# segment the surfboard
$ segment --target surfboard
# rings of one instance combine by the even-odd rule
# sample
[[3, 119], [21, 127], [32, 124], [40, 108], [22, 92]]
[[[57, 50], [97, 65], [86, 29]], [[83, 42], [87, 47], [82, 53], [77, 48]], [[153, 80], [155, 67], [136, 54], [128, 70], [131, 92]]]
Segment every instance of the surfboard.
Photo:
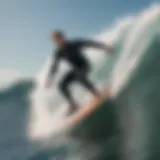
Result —
[[66, 120], [67, 126], [73, 127], [82, 121], [86, 118], [93, 114], [98, 108], [100, 105], [101, 107], [101, 104], [109, 98], [111, 94], [111, 91], [109, 87], [106, 87], [101, 94], [101, 97], [99, 98], [92, 98], [87, 105], [86, 105], [76, 113]]

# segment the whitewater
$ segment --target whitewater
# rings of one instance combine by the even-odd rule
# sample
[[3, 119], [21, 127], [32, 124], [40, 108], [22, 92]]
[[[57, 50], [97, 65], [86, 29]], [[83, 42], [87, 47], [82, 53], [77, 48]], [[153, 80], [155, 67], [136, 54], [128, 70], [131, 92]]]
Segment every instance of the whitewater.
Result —
[[[6, 89], [1, 90], [0, 95], [0, 159], [9, 160], [82, 160], [101, 160], [118, 159], [135, 160], [160, 159], [159, 149], [160, 141], [159, 137], [160, 129], [158, 125], [160, 114], [159, 109], [160, 103], [159, 99], [160, 93], [160, 77], [159, 72], [160, 66], [159, 62], [160, 56], [160, 4], [155, 4], [136, 14], [124, 17], [120, 17], [106, 30], [96, 34], [92, 38], [104, 43], [113, 45], [115, 54], [106, 56], [107, 55], [101, 51], [89, 49], [85, 51], [89, 59], [91, 59], [94, 69], [91, 77], [96, 84], [100, 87], [107, 82], [112, 88], [112, 96], [111, 100], [101, 107], [103, 111], [95, 113], [99, 123], [104, 127], [96, 126], [92, 127], [95, 119], [89, 122], [89, 128], [85, 123], [81, 127], [87, 130], [82, 136], [80, 127], [75, 132], [68, 130], [69, 126], [66, 126], [64, 118], [67, 109], [67, 105], [59, 95], [56, 85], [59, 79], [69, 67], [66, 63], [62, 65], [59, 74], [54, 82], [54, 86], [49, 90], [44, 90], [44, 85], [49, 69], [51, 62], [50, 56], [38, 74], [34, 79], [22, 81], [17, 81]], [[83, 107], [92, 96], [79, 86], [74, 88], [74, 92], [77, 98], [81, 96], [85, 97], [81, 103]], [[94, 132], [94, 127], [98, 128], [99, 132], [90, 136], [91, 128]], [[115, 128], [119, 131], [115, 134], [111, 128]]]

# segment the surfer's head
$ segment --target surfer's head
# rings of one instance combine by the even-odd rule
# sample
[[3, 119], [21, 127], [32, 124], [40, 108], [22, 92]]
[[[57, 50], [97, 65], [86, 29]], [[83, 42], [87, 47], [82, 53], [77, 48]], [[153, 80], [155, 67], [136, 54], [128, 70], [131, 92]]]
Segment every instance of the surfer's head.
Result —
[[66, 44], [66, 40], [67, 41], [65, 36], [63, 32], [59, 30], [55, 30], [57, 31], [52, 32], [52, 39], [57, 46], [60, 47], [64, 46]]

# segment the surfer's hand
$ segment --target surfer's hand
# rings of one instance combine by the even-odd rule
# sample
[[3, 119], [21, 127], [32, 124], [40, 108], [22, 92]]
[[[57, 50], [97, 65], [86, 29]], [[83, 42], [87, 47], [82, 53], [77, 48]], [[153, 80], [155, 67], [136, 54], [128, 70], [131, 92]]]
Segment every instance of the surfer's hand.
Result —
[[50, 88], [52, 86], [53, 82], [49, 79], [48, 79], [45, 84], [45, 88]]
[[106, 51], [108, 53], [113, 53], [113, 47], [111, 46], [107, 46]]

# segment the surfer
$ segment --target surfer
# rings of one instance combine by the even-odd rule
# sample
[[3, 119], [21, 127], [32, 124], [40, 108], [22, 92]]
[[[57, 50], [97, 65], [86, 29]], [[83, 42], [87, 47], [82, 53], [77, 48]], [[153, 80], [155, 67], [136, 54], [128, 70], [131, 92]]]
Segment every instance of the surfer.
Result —
[[87, 89], [96, 96], [100, 96], [99, 92], [91, 81], [88, 77], [89, 73], [91, 70], [91, 66], [88, 60], [86, 59], [81, 50], [85, 47], [93, 47], [105, 50], [107, 52], [111, 53], [113, 48], [109, 46], [101, 43], [90, 40], [75, 40], [71, 41], [67, 39], [63, 32], [59, 31], [54, 31], [52, 34], [52, 41], [56, 44], [57, 48], [54, 55], [54, 61], [52, 64], [46, 83], [46, 88], [47, 88], [51, 87], [52, 83], [52, 79], [57, 71], [60, 60], [64, 60], [68, 62], [71, 66], [72, 68], [62, 79], [59, 84], [59, 88], [61, 92], [66, 99], [69, 103], [70, 107], [69, 108], [69, 114], [73, 114], [78, 108], [78, 106], [70, 92], [70, 86], [73, 82], [77, 81], [79, 82]]

